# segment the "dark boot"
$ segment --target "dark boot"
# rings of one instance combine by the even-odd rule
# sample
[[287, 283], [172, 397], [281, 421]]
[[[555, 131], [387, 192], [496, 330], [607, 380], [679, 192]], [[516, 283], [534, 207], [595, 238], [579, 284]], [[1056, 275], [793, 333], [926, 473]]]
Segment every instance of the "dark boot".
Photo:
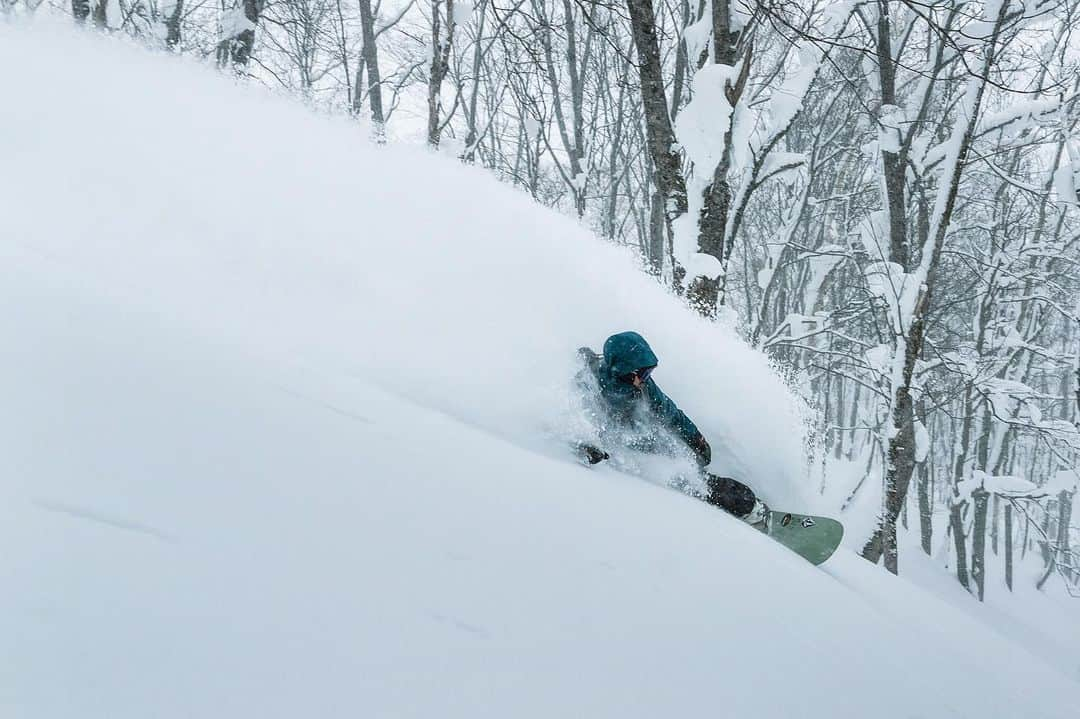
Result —
[[708, 489], [708, 495], [704, 498], [708, 503], [718, 507], [738, 517], [743, 518], [754, 510], [758, 499], [749, 487], [733, 479], [710, 474], [706, 474], [705, 479]]

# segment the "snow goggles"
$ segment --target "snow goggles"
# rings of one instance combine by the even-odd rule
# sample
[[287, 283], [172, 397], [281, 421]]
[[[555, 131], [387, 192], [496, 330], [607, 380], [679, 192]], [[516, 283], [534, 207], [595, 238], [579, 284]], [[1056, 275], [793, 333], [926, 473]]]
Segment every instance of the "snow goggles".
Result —
[[643, 382], [647, 380], [656, 366], [651, 366], [638, 369], [633, 372], [620, 376], [619, 379], [631, 385], [636, 377]]

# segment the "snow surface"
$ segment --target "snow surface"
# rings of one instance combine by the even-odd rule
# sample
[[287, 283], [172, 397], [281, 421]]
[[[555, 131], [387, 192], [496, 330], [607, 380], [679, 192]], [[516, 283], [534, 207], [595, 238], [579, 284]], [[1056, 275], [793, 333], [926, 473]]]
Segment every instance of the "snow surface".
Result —
[[[368, 145], [354, 124], [325, 118], [172, 57], [146, 55], [112, 37], [0, 24], [0, 69], [6, 106], [0, 124], [0, 332], [9, 339], [0, 355], [0, 636], [0, 715], [15, 717], [318, 717], [787, 716], [798, 706], [808, 715], [898, 717], [1073, 717], [1080, 685], [954, 607], [842, 551], [822, 569], [812, 567], [743, 524], [689, 498], [602, 467], [591, 471], [567, 460], [561, 433], [574, 348], [631, 327], [649, 337], [662, 360], [655, 377], [704, 429], [716, 448], [715, 469], [749, 479], [777, 507], [800, 502], [803, 454], [798, 405], [763, 360], [725, 330], [695, 318], [635, 268], [633, 258], [474, 169], [416, 150]], [[72, 66], [94, 82], [70, 83]]]

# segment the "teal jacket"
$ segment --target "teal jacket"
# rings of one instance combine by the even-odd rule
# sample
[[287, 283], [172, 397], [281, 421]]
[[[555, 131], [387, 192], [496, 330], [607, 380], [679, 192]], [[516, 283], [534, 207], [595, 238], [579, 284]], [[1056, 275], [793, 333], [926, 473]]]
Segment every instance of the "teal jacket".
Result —
[[652, 434], [650, 424], [663, 428], [690, 446], [700, 434], [698, 428], [659, 387], [651, 377], [645, 381], [640, 389], [617, 378], [642, 368], [657, 366], [658, 359], [644, 338], [636, 332], [624, 332], [610, 336], [604, 344], [602, 358], [584, 349], [582, 354], [599, 387], [599, 404], [602, 415], [614, 425], [613, 429], [648, 435]]

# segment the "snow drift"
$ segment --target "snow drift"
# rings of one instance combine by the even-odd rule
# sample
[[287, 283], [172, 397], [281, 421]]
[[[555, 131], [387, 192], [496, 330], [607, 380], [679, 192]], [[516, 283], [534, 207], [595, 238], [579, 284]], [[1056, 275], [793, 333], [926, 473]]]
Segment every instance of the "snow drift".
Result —
[[[302, 107], [232, 83], [170, 58], [107, 52], [85, 38], [75, 42], [100, 70], [96, 80], [72, 84], [58, 79], [73, 55], [70, 38], [54, 67], [37, 67], [25, 74], [7, 73], [9, 97], [3, 153], [9, 164], [4, 190], [7, 234], [20, 244], [76, 264], [112, 292], [242, 347], [324, 370], [374, 378], [380, 385], [519, 443], [533, 443], [541, 427], [559, 419], [553, 408], [574, 370], [577, 346], [599, 347], [611, 333], [633, 328], [649, 339], [660, 359], [657, 380], [717, 444], [715, 469], [741, 476], [759, 468], [775, 503], [798, 499], [802, 438], [795, 404], [761, 357], [727, 333], [692, 316], [634, 265], [631, 253], [598, 242], [574, 222], [540, 209], [524, 194], [497, 182], [481, 170], [434, 158], [423, 150], [372, 146], [357, 126], [343, 119], [316, 120]], [[9, 53], [25, 41], [17, 33], [6, 45]]]
[[149, 55], [114, 40], [56, 29], [0, 26], [0, 73], [6, 106], [0, 125], [0, 367], [0, 578], [0, 711], [13, 717], [276, 716], [789, 716], [795, 708], [809, 716], [1072, 716], [1078, 686], [950, 607], [842, 552], [821, 572], [711, 507], [603, 468], [591, 472], [566, 460], [557, 434], [575, 347], [629, 327], [643, 332], [661, 356], [656, 378], [715, 442], [716, 469], [752, 480], [774, 504], [798, 501], [802, 451], [797, 406], [761, 358], [724, 331], [695, 319], [635, 268], [632, 259], [482, 173], [421, 151], [372, 147], [347, 121], [324, 118], [185, 62]]

